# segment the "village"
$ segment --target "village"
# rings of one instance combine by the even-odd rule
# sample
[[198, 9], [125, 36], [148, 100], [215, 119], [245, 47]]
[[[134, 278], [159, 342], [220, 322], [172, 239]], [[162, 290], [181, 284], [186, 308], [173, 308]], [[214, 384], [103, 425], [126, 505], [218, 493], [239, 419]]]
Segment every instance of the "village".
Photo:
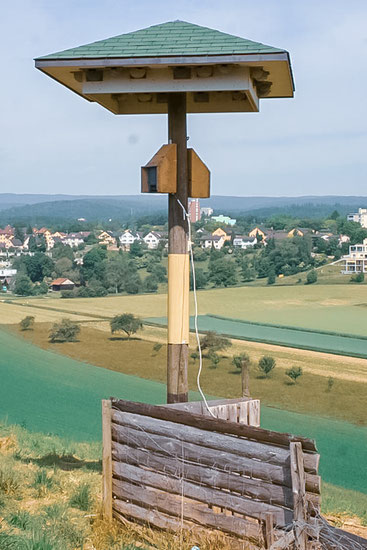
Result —
[[[115, 231], [102, 229], [98, 223], [90, 225], [89, 231], [66, 232], [48, 227], [23, 227], [7, 225], [0, 230], [0, 277], [1, 291], [24, 295], [66, 291], [66, 296], [71, 297], [70, 291], [88, 294], [92, 296], [121, 291], [123, 286], [128, 293], [155, 292], [159, 289], [159, 284], [166, 282], [167, 269], [164, 260], [167, 256], [168, 234], [166, 225], [143, 224], [143, 230], [126, 228]], [[231, 286], [267, 277], [269, 284], [273, 284], [275, 279], [316, 268], [328, 263], [336, 264], [340, 273], [357, 277], [357, 282], [362, 282], [367, 271], [367, 249], [366, 208], [348, 215], [346, 222], [333, 213], [330, 220], [324, 220], [318, 227], [311, 223], [308, 227], [292, 226], [292, 218], [285, 221], [281, 230], [276, 219], [263, 224], [249, 224], [249, 220], [235, 219], [223, 214], [215, 215], [210, 207], [201, 208], [199, 199], [192, 199], [188, 205], [192, 228], [192, 245], [195, 259], [210, 271], [198, 270], [199, 287], [204, 288], [210, 281], [215, 286]], [[130, 259], [130, 267], [125, 267], [124, 276], [131, 278], [134, 284], [116, 283], [115, 277], [91, 272], [87, 278], [83, 267], [85, 256], [88, 261], [96, 248], [101, 251], [91, 264], [105, 262], [114, 264], [113, 257], [118, 253]], [[43, 268], [28, 267], [26, 257], [43, 264]], [[141, 268], [149, 272], [144, 285], [137, 272]], [[152, 273], [148, 262], [152, 259], [161, 266]], [[227, 264], [226, 275], [220, 276], [224, 260]], [[284, 256], [272, 259], [270, 253], [274, 249], [273, 256]], [[230, 269], [236, 260], [237, 270]], [[81, 225], [87, 221], [82, 219], [77, 221]], [[144, 254], [148, 263], [141, 259]], [[97, 290], [91, 290], [93, 283]]]

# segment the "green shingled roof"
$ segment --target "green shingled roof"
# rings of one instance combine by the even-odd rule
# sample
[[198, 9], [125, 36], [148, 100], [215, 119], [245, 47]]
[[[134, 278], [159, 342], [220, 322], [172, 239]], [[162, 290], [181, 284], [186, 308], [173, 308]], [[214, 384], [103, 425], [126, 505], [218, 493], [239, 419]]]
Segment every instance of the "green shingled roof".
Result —
[[204, 27], [181, 21], [174, 21], [152, 26], [144, 29], [62, 51], [42, 57], [37, 59], [69, 59], [92, 58], [116, 58], [174, 56], [248, 54], [279, 53], [285, 50], [280, 49]]

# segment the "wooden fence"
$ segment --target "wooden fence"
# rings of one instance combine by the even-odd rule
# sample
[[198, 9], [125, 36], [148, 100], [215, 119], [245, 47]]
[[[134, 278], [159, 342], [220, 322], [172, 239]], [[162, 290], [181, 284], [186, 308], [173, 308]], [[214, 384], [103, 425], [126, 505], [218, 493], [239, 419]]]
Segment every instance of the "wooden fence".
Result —
[[121, 516], [148, 523], [152, 526], [177, 532], [182, 529], [199, 531], [203, 529], [218, 530], [225, 533], [236, 541], [247, 541], [248, 547], [260, 548], [286, 548], [294, 540], [297, 548], [312, 548], [308, 544], [307, 523], [320, 511], [320, 479], [317, 474], [319, 459], [314, 442], [309, 439], [271, 431], [237, 422], [214, 418], [185, 410], [190, 404], [175, 406], [156, 406], [112, 399], [103, 403], [103, 471], [104, 487], [103, 494], [104, 514], [108, 518]]

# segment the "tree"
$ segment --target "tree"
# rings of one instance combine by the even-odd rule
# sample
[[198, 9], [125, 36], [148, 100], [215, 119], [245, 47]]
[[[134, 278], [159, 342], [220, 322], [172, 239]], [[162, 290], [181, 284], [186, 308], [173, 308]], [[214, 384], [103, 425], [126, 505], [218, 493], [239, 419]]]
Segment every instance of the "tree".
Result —
[[216, 353], [212, 351], [209, 353], [208, 354], [208, 358], [210, 359], [212, 366], [216, 368], [218, 365], [221, 359], [221, 357]]
[[158, 289], [158, 281], [156, 277], [152, 274], [149, 274], [144, 281], [143, 287], [146, 293], [147, 292], [152, 293], [157, 291]]
[[259, 359], [258, 367], [263, 374], [268, 378], [271, 371], [275, 368], [276, 364], [276, 362], [274, 358], [270, 356], [262, 356], [260, 360]]
[[47, 283], [44, 281], [42, 281], [42, 282], [38, 284], [38, 283], [33, 286], [32, 293], [34, 296], [43, 295], [47, 294], [49, 289]]
[[[195, 277], [196, 289], [201, 289], [206, 287], [207, 281], [207, 273], [205, 273], [203, 269], [199, 268], [195, 268]], [[191, 271], [190, 274], [190, 289], [193, 290], [193, 276]]]
[[60, 277], [66, 276], [72, 269], [73, 265], [73, 261], [69, 258], [65, 256], [56, 260], [55, 265], [55, 271], [57, 276]]
[[313, 284], [317, 282], [317, 273], [315, 269], [313, 269], [307, 273], [306, 281], [305, 284]]
[[161, 264], [155, 264], [152, 269], [151, 271], [152, 275], [154, 275], [159, 282], [167, 282], [167, 271], [166, 267]]
[[142, 286], [142, 282], [140, 277], [138, 273], [129, 273], [128, 278], [125, 283], [125, 291], [129, 294], [136, 294], [141, 290]]
[[24, 331], [29, 330], [33, 330], [35, 318], [34, 316], [27, 316], [21, 320], [20, 325], [21, 330]]
[[117, 332], [125, 332], [129, 339], [131, 335], [136, 333], [139, 330], [143, 329], [143, 324], [140, 318], [130, 313], [126, 313], [121, 315], [117, 315], [110, 321], [111, 333], [113, 334]]
[[57, 242], [52, 250], [52, 257], [54, 261], [59, 260], [62, 258], [68, 258], [72, 263], [74, 259], [74, 254], [73, 250], [69, 245], [65, 245], [60, 242]]
[[276, 274], [274, 268], [271, 268], [269, 271], [268, 275], [267, 284], [270, 285], [274, 284], [276, 281]]
[[50, 331], [49, 335], [49, 339], [52, 343], [57, 342], [75, 342], [77, 337], [80, 332], [80, 325], [70, 320], [71, 319], [63, 318], [60, 323], [54, 323]]
[[24, 296], [28, 296], [32, 295], [33, 287], [33, 285], [30, 279], [27, 275], [20, 273], [16, 278], [14, 289], [14, 293], [18, 295]]
[[245, 352], [241, 353], [232, 357], [232, 363], [236, 368], [241, 369], [244, 363], [248, 365], [250, 363], [250, 359], [249, 355]]
[[302, 368], [293, 366], [293, 367], [287, 370], [286, 370], [285, 374], [292, 380], [296, 383], [298, 377], [299, 378], [303, 373]]
[[355, 274], [351, 276], [350, 282], [355, 283], [363, 283], [364, 281], [364, 274], [361, 270], [361, 272]]
[[219, 335], [214, 331], [209, 331], [200, 339], [200, 345], [202, 350], [208, 350], [208, 355], [211, 353], [223, 350], [233, 345], [229, 339]]
[[83, 265], [81, 271], [84, 281], [88, 281], [94, 278], [99, 280], [102, 284], [105, 282], [106, 272], [106, 266], [107, 250], [101, 247], [93, 247], [90, 251], [86, 253], [83, 259]]
[[141, 244], [136, 241], [135, 241], [130, 245], [130, 249], [129, 252], [132, 257], [142, 257], [144, 253], [144, 248]]
[[233, 261], [226, 258], [219, 258], [209, 262], [209, 280], [214, 283], [215, 286], [222, 286], [226, 287], [237, 284], [237, 280], [236, 267]]

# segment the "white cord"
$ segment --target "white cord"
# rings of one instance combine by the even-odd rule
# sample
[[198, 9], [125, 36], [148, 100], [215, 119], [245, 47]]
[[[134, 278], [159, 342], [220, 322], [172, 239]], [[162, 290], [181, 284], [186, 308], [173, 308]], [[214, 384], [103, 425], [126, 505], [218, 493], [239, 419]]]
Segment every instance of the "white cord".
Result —
[[208, 411], [213, 418], [217, 418], [210, 408], [203, 392], [200, 384], [200, 380], [203, 364], [202, 357], [202, 353], [200, 340], [198, 326], [198, 306], [196, 286], [196, 280], [194, 260], [193, 254], [191, 225], [191, 221], [188, 213], [180, 200], [175, 196], [178, 203], [181, 207], [183, 211], [183, 215], [186, 219], [188, 223], [189, 233], [189, 244], [191, 264], [192, 269], [193, 285], [193, 289], [195, 309], [195, 313], [194, 317], [195, 321], [195, 329], [197, 345], [199, 353], [199, 368], [197, 376], [197, 386], [201, 396]]

